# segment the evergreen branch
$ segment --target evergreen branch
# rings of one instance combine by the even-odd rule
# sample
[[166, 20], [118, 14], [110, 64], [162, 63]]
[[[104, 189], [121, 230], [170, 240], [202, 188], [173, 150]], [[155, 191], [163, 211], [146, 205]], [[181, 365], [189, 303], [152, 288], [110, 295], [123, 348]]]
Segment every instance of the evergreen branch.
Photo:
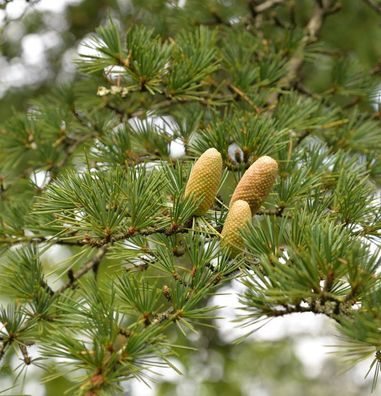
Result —
[[[293, 58], [291, 59], [289, 72], [286, 78], [286, 87], [290, 86], [292, 82], [296, 80], [298, 72], [304, 60], [304, 55], [303, 51], [306, 46], [312, 42], [316, 41], [318, 33], [319, 33], [323, 25], [324, 18], [330, 13], [333, 8], [331, 10], [331, 1], [324, 1], [318, 2], [314, 12], [307, 25], [306, 29], [306, 33], [302, 39], [300, 45]], [[338, 10], [338, 3], [334, 8]]]
[[254, 1], [250, 1], [250, 7], [253, 13], [256, 15], [264, 12], [271, 8], [276, 6], [279, 5], [285, 1], [283, 0], [268, 0], [264, 2], [263, 3], [256, 6], [255, 5]]
[[54, 292], [48, 284], [44, 279], [41, 279], [40, 284], [45, 291], [51, 296], [54, 296], [55, 293]]
[[350, 302], [346, 300], [342, 301], [334, 298], [332, 296], [324, 295], [323, 297], [317, 298], [306, 299], [302, 301], [309, 306], [302, 306], [300, 302], [294, 305], [288, 304], [282, 304], [280, 308], [273, 308], [265, 307], [261, 313], [270, 317], [279, 317], [294, 313], [302, 313], [311, 312], [315, 314], [323, 314], [334, 320], [340, 324], [342, 316], [349, 317], [354, 312], [351, 308]]
[[[299, 73], [305, 59], [305, 48], [310, 44], [316, 41], [319, 33], [327, 16], [333, 14], [341, 9], [341, 4], [338, 2], [332, 4], [332, 0], [316, 0], [317, 5], [305, 29], [305, 33], [299, 44], [299, 45], [289, 62], [288, 74], [279, 82], [279, 88], [286, 89], [296, 84], [296, 83], [299, 78]], [[269, 102], [273, 105], [277, 100], [279, 93], [274, 94], [276, 95], [271, 96]]]
[[31, 359], [29, 355], [27, 350], [27, 346], [23, 344], [19, 344], [19, 348], [23, 356], [23, 360], [26, 365], [30, 365], [31, 363]]
[[1, 361], [5, 354], [7, 349], [10, 345], [11, 344], [10, 339], [7, 339], [1, 342], [3, 343], [0, 346], [0, 361]]
[[315, 99], [321, 100], [321, 95], [317, 94], [319, 93], [314, 92], [303, 85], [301, 81], [296, 81], [293, 88], [295, 89], [302, 94], [308, 97]]
[[155, 234], [162, 234], [169, 236], [180, 233], [187, 233], [193, 231], [185, 226], [173, 225], [169, 227], [152, 228], [154, 227], [140, 230], [129, 228], [126, 232], [116, 235], [107, 237], [102, 239], [88, 238], [84, 237], [83, 239], [73, 240], [65, 238], [60, 238], [41, 236], [25, 236], [17, 238], [0, 238], [0, 244], [11, 245], [26, 243], [32, 244], [33, 243], [44, 243], [64, 245], [75, 246], [88, 246], [101, 247], [110, 243], [113, 243], [131, 238], [139, 235], [143, 236], [147, 236]]
[[[143, 116], [149, 111], [155, 111], [165, 109], [168, 107], [172, 106], [174, 104], [174, 100], [172, 99], [166, 99], [150, 106], [149, 110], [147, 109], [141, 109], [127, 115], [130, 117], [139, 117]], [[181, 103], [183, 103], [187, 102], [186, 100], [182, 100]]]
[[282, 305], [282, 309], [275, 309], [266, 308], [263, 312], [266, 316], [271, 317], [280, 317], [291, 314], [296, 313], [308, 313], [306, 312], [317, 314], [323, 314], [330, 317], [335, 320], [338, 320], [336, 315], [333, 316], [330, 308], [329, 310], [325, 309], [321, 309], [317, 308], [313, 305], [306, 307], [299, 305]]
[[225, 21], [218, 13], [213, 10], [212, 9], [211, 14], [214, 19], [214, 21], [209, 23], [204, 23], [201, 25], [211, 25], [209, 24], [216, 25], [223, 25], [229, 27], [231, 27], [231, 23], [230, 25], [229, 21]]
[[139, 230], [132, 228], [129, 229], [124, 233], [99, 240], [100, 239], [92, 239], [84, 240], [84, 245], [97, 246], [102, 246], [107, 244], [116, 242], [140, 235], [143, 236], [147, 236], [155, 234], [163, 234], [169, 236], [179, 233], [186, 233], [192, 230], [176, 224], [171, 225], [173, 226], [168, 227], [154, 228], [150, 228]]
[[280, 217], [288, 217], [290, 216], [285, 216], [284, 211], [285, 208], [283, 207], [277, 207], [274, 209], [266, 209], [260, 210], [256, 212], [256, 215], [264, 215]]
[[380, 59], [372, 69], [371, 68], [370, 74], [373, 76], [379, 74], [381, 71], [381, 61]]
[[171, 107], [179, 104], [198, 103], [202, 104], [204, 106], [210, 106], [212, 101], [216, 100], [217, 101], [225, 102], [231, 100], [231, 96], [227, 95], [215, 96], [217, 95], [209, 95], [204, 97], [200, 96], [189, 98], [181, 98], [166, 96], [166, 99], [160, 101], [153, 104], [149, 105], [149, 108], [141, 109], [134, 111], [130, 112], [126, 112], [108, 103], [104, 106], [110, 110], [117, 114], [121, 121], [125, 116], [128, 118], [140, 117], [144, 116], [148, 113], [164, 110]]
[[[27, 331], [30, 326], [33, 326], [33, 322], [34, 322], [36, 318], [29, 318], [20, 329], [13, 329], [13, 331], [9, 331], [7, 337], [0, 336], [0, 362], [5, 355], [6, 351], [18, 337], [21, 334], [25, 331]], [[27, 343], [18, 342], [19, 348], [23, 355], [25, 364], [29, 365], [31, 361], [27, 351], [27, 345], [29, 346], [34, 344], [34, 342], [29, 340]]]
[[[379, 124], [370, 118], [379, 116], [369, 105], [378, 101], [375, 76], [381, 69], [379, 63], [369, 73], [373, 80], [366, 80], [356, 51], [343, 61], [343, 47], [327, 36], [327, 44], [317, 42], [327, 17], [340, 9], [340, 0], [314, 0], [308, 4], [284, 0], [246, 0], [230, 6], [199, 6], [194, 2], [168, 10], [165, 4], [155, 6], [158, 16], [164, 8], [164, 29], [147, 29], [151, 11], [137, 24], [133, 14], [127, 36], [112, 22], [98, 30], [88, 43], [96, 55], [82, 55], [81, 69], [95, 76], [73, 88], [60, 90], [53, 100], [37, 101], [25, 117], [13, 117], [0, 132], [0, 174], [1, 212], [0, 248], [4, 260], [0, 290], [16, 300], [13, 308], [0, 308], [0, 359], [15, 351], [27, 366], [32, 363], [27, 347], [35, 342], [46, 353], [35, 361], [57, 357], [72, 361], [72, 368], [87, 371], [78, 381], [77, 392], [89, 395], [117, 393], [131, 377], [144, 378], [149, 375], [152, 356], [166, 362], [172, 347], [166, 341], [166, 329], [175, 324], [183, 333], [199, 324], [211, 325], [210, 299], [223, 282], [238, 278], [246, 287], [240, 301], [246, 310], [246, 324], [297, 312], [323, 314], [339, 323], [353, 340], [361, 339], [379, 350], [379, 308], [381, 299], [378, 255], [369, 248], [370, 243], [378, 243], [380, 219], [373, 182], [379, 178]], [[262, 154], [273, 157], [279, 164], [279, 176], [272, 193], [241, 235], [245, 244], [236, 258], [221, 249], [219, 238], [227, 215], [230, 190], [253, 161]], [[220, 152], [226, 169], [214, 207], [202, 218], [193, 218], [193, 203], [184, 200], [185, 179], [189, 178], [190, 155], [199, 155], [212, 147]], [[70, 246], [72, 266], [54, 291], [46, 281], [41, 253], [54, 244]], [[108, 259], [128, 263], [124, 272], [96, 279], [98, 267]], [[213, 29], [200, 28], [185, 34], [170, 24], [172, 19], [193, 25], [218, 25]], [[170, 155], [170, 145], [180, 142], [185, 146], [185, 155], [175, 164]], [[365, 0], [360, 7], [376, 20], [368, 5], [381, 15], [381, 0]], [[39, 188], [38, 171], [47, 171], [49, 188]], [[302, 74], [313, 61], [317, 76]], [[194, 5], [198, 8], [192, 18], [184, 18]], [[358, 10], [348, 8], [342, 14], [342, 19]], [[165, 125], [155, 126], [157, 116]], [[110, 87], [99, 87], [101, 79]], [[57, 179], [61, 168], [69, 168]]]
[[[84, 136], [83, 137], [78, 139], [81, 144], [82, 140], [81, 139], [95, 138], [102, 132], [100, 128], [93, 122], [89, 119], [85, 118], [75, 106], [73, 105], [71, 109], [71, 112], [74, 117], [78, 122], [79, 124], [87, 129], [92, 129], [94, 133]], [[75, 140], [74, 143], [76, 142]]]
[[245, 92], [244, 92], [239, 88], [232, 84], [228, 84], [228, 88], [237, 95], [239, 96], [237, 97], [243, 98], [248, 104], [254, 108], [257, 114], [261, 113], [263, 110], [256, 105]]
[[95, 133], [94, 132], [77, 137], [73, 138], [66, 136], [62, 139], [61, 144], [63, 154], [63, 158], [57, 163], [53, 163], [47, 170], [52, 172], [51, 177], [49, 181], [44, 187], [45, 188], [53, 182], [61, 169], [65, 167], [69, 162], [72, 155], [76, 150], [82, 144], [97, 137], [101, 131], [100, 131], [98, 127], [90, 122], [84, 119], [74, 106], [71, 111], [71, 112], [75, 118], [79, 123], [81, 125], [87, 129], [93, 129]]
[[73, 286], [75, 282], [88, 272], [98, 266], [106, 254], [108, 249], [108, 245], [105, 245], [99, 248], [99, 249], [92, 259], [85, 264], [81, 269], [76, 272], [72, 273], [69, 281], [56, 291], [55, 290], [55, 295], [61, 294], [62, 293], [69, 288]]
[[150, 325], [159, 325], [166, 321], [166, 320], [175, 318], [176, 317], [176, 313], [173, 307], [171, 307], [166, 310], [165, 311], [155, 315], [155, 316], [150, 323]]
[[218, 101], [222, 102], [231, 101], [232, 97], [229, 95], [219, 95], [211, 94], [209, 95], [198, 96], [187, 98], [179, 98], [175, 96], [166, 96], [166, 99], [156, 103], [150, 106], [149, 109], [144, 109], [138, 110], [132, 113], [128, 114], [129, 117], [140, 117], [144, 115], [148, 112], [152, 112], [165, 109], [178, 104], [199, 103], [207, 107], [211, 105], [213, 101]]
[[67, 165], [68, 161], [69, 161], [70, 157], [80, 145], [91, 138], [92, 140], [95, 136], [93, 135], [85, 135], [75, 140], [64, 145], [64, 150], [65, 154], [64, 158], [58, 163], [54, 166], [59, 169], [60, 169]]
[[380, 3], [376, 0], [365, 0], [363, 1], [367, 4], [375, 11], [379, 14], [381, 15], [381, 3]]
[[307, 137], [311, 134], [311, 131], [310, 130], [306, 130], [304, 131], [297, 137], [295, 145], [297, 146]]
[[114, 106], [109, 102], [108, 101], [104, 107], [114, 112], [118, 115], [120, 121], [123, 122], [124, 118], [126, 115], [126, 113], [122, 110], [115, 106]]
[[76, 246], [81, 246], [88, 245], [88, 243], [84, 243], [83, 241], [77, 240], [72, 241], [67, 239], [51, 238], [44, 236], [25, 236], [21, 237], [15, 237], [17, 238], [10, 237], [6, 237], [0, 238], [0, 245], [4, 244], [7, 245], [13, 245], [25, 243], [33, 244], [34, 243], [47, 243], [63, 245]]

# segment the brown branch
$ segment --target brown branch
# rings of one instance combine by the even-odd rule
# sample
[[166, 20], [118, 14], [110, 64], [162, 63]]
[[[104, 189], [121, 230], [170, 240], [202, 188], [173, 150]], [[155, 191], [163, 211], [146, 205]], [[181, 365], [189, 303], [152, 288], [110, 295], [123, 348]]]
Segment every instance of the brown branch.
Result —
[[80, 246], [88, 245], [89, 244], [79, 240], [72, 241], [70, 240], [51, 238], [44, 236], [32, 236], [30, 237], [24, 236], [22, 237], [14, 238], [10, 237], [6, 237], [0, 238], [0, 245], [4, 244], [11, 245], [19, 244], [24, 243], [50, 243], [63, 245]]
[[50, 296], [54, 296], [54, 292], [48, 284], [44, 279], [41, 279], [40, 283], [40, 287], [41, 285], [42, 287]]
[[109, 110], [115, 113], [121, 120], [125, 117], [128, 118], [141, 117], [145, 115], [149, 112], [165, 109], [170, 106], [184, 103], [195, 102], [207, 104], [207, 99], [200, 98], [194, 99], [179, 99], [175, 97], [170, 97], [168, 96], [164, 99], [155, 103], [148, 105], [148, 108], [141, 108], [137, 110], [127, 112], [108, 103], [104, 106]]
[[266, 316], [277, 317], [279, 317], [287, 315], [294, 313], [302, 313], [311, 312], [311, 308], [309, 307], [303, 307], [299, 305], [292, 306], [290, 305], [282, 305], [283, 309], [268, 308], [263, 311]]
[[10, 342], [8, 338], [7, 340], [3, 341], [1, 345], [0, 346], [0, 361], [1, 361], [5, 354], [6, 350], [10, 345]]
[[371, 69], [370, 74], [373, 76], [379, 74], [381, 71], [381, 61], [377, 61], [379, 62]]
[[176, 312], [173, 307], [171, 307], [166, 310], [165, 311], [155, 315], [154, 319], [152, 321], [151, 319], [150, 326], [160, 324], [169, 319], [175, 319], [177, 315]]
[[232, 84], [228, 84], [228, 86], [229, 90], [239, 97], [246, 101], [249, 105], [253, 107], [256, 113], [259, 114], [264, 111], [262, 110], [264, 109], [259, 108], [250, 98], [248, 95], [239, 88]]
[[294, 89], [295, 89], [302, 94], [311, 98], [320, 100], [322, 99], [321, 95], [317, 94], [318, 93], [313, 92], [303, 85], [300, 81], [296, 81], [294, 85]]
[[307, 302], [308, 306], [301, 306], [301, 301], [295, 305], [285, 304], [281, 304], [283, 309], [273, 308], [268, 307], [268, 308], [263, 310], [263, 315], [270, 317], [279, 317], [294, 313], [303, 313], [310, 312], [316, 314], [323, 314], [334, 320], [340, 324], [340, 317], [344, 316], [348, 317], [352, 313], [351, 305], [345, 301], [341, 301], [333, 298], [326, 295], [320, 296], [322, 297], [312, 299]]
[[284, 214], [285, 207], [277, 207], [274, 209], [266, 209], [260, 210], [255, 213], [257, 215], [268, 215], [278, 217], [289, 217]]
[[307, 137], [311, 134], [311, 131], [310, 130], [306, 130], [304, 131], [297, 137], [296, 141], [295, 146], [297, 146]]
[[118, 118], [127, 117], [125, 118], [141, 117], [145, 115], [149, 112], [154, 112], [158, 110], [162, 110], [172, 106], [181, 105], [187, 103], [199, 103], [207, 107], [211, 104], [212, 101], [229, 101], [233, 99], [231, 95], [206, 94], [201, 91], [198, 97], [190, 98], [184, 98], [169, 94], [167, 91], [163, 96], [163, 100], [158, 101], [155, 103], [150, 104], [148, 103], [146, 104], [147, 108], [140, 108], [136, 110], [127, 112], [119, 108], [113, 106], [108, 103], [104, 107], [115, 113], [120, 117]]
[[30, 365], [31, 363], [31, 359], [29, 355], [27, 350], [27, 346], [23, 344], [19, 344], [19, 347], [21, 352], [23, 356], [24, 363], [27, 365]]
[[249, 29], [255, 28], [253, 32], [263, 38], [263, 33], [261, 28], [263, 21], [263, 16], [265, 12], [274, 8], [278, 5], [282, 4], [286, 0], [269, 0], [265, 1], [261, 4], [257, 5], [255, 0], [249, 0], [248, 5], [249, 10], [251, 15], [248, 19], [247, 26]]
[[100, 247], [112, 243], [127, 239], [139, 235], [146, 236], [154, 234], [163, 234], [167, 236], [173, 235], [179, 233], [186, 233], [190, 230], [184, 225], [174, 225], [174, 224], [169, 227], [165, 227], [157, 228], [151, 227], [139, 230], [131, 227], [123, 233], [109, 236], [109, 237], [100, 239], [81, 237], [84, 239], [70, 239], [41, 236], [33, 236], [29, 237], [25, 236], [17, 238], [8, 237], [0, 238], [0, 244], [6, 244], [11, 245], [23, 243], [45, 243], [74, 246], [89, 246]]
[[84, 245], [97, 246], [102, 246], [107, 244], [116, 242], [130, 238], [139, 235], [146, 236], [154, 234], [163, 234], [167, 236], [173, 235], [179, 233], [186, 233], [190, 230], [184, 226], [178, 225], [174, 225], [164, 228], [165, 227], [159, 228], [153, 228], [153, 227], [140, 230], [132, 228], [128, 229], [125, 233], [122, 233], [118, 235], [110, 236], [109, 238], [97, 239], [91, 239], [84, 241]]
[[[289, 62], [288, 71], [286, 75], [279, 83], [279, 88], [284, 89], [290, 88], [291, 86], [295, 84], [299, 77], [299, 73], [305, 59], [304, 49], [310, 44], [316, 41], [324, 21], [327, 16], [333, 14], [341, 9], [341, 4], [338, 2], [332, 4], [332, 0], [317, 0], [317, 5], [305, 29], [305, 33], [299, 44], [299, 45]], [[279, 92], [270, 97], [269, 102], [272, 105], [276, 103], [279, 95]]]
[[117, 107], [112, 105], [111, 103], [107, 102], [105, 106], [105, 108], [106, 108], [114, 112], [118, 115], [120, 121], [123, 122], [126, 115], [126, 113], [121, 109]]
[[336, 3], [333, 7], [330, 0], [318, 2], [314, 12], [307, 25], [305, 34], [301, 41], [300, 45], [295, 54], [291, 59], [290, 64], [289, 71], [284, 82], [283, 82], [287, 88], [296, 80], [301, 67], [304, 61], [304, 50], [308, 44], [315, 42], [320, 31], [323, 25], [325, 17], [340, 9], [340, 3]]
[[379, 2], [376, 0], [364, 0], [374, 11], [381, 15], [381, 3], [377, 3]]
[[[257, 14], [262, 13], [275, 6], [279, 5], [285, 1], [283, 0], [268, 0], [264, 2], [263, 3], [256, 6], [252, 6], [252, 10]], [[253, 2], [250, 3], [253, 4]]]
[[211, 13], [211, 15], [214, 19], [213, 24], [216, 25], [222, 25], [226, 26], [231, 27], [231, 24], [227, 21], [225, 21], [219, 14], [214, 11], [210, 11]]
[[81, 269], [76, 272], [72, 273], [71, 274], [69, 281], [56, 291], [55, 290], [55, 295], [61, 294], [62, 293], [69, 288], [71, 288], [75, 283], [75, 282], [88, 272], [94, 268], [95, 266], [99, 265], [101, 261], [107, 253], [108, 245], [105, 245], [99, 248], [99, 249], [92, 259], [85, 264]]
[[75, 138], [64, 135], [54, 144], [55, 146], [59, 144], [62, 146], [62, 150], [64, 154], [62, 159], [58, 162], [51, 165], [48, 169], [51, 173], [51, 177], [48, 183], [43, 187], [45, 188], [53, 182], [57, 176], [60, 170], [67, 165], [73, 154], [77, 149], [80, 145], [84, 143], [90, 139], [97, 137], [101, 131], [94, 125], [89, 121], [84, 118], [78, 111], [74, 106], [71, 111], [73, 115], [80, 125], [84, 126], [86, 128], [94, 131], [88, 134], [83, 134]]
[[94, 138], [96, 136], [93, 134], [89, 134], [91, 135], [86, 135], [82, 136], [77, 139], [74, 140], [71, 144], [67, 144], [66, 147], [64, 158], [59, 162], [52, 167], [55, 169], [60, 169], [67, 165], [68, 162], [71, 156], [80, 145], [85, 142], [90, 138]]

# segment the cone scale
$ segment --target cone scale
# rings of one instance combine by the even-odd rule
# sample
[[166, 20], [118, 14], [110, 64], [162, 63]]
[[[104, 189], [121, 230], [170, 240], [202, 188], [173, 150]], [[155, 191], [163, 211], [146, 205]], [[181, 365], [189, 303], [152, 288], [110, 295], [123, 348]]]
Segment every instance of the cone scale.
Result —
[[225, 221], [221, 235], [221, 247], [224, 249], [228, 248], [233, 256], [237, 255], [243, 250], [244, 246], [244, 242], [240, 233], [243, 228], [251, 221], [252, 216], [249, 204], [245, 201], [241, 200], [236, 200], [231, 206]]
[[278, 171], [278, 164], [274, 159], [268, 156], [262, 156], [255, 161], [247, 170], [239, 182], [231, 198], [230, 205], [239, 200], [245, 200], [249, 205], [253, 215], [257, 212], [270, 192], [275, 181]]
[[185, 197], [192, 195], [196, 199], [202, 199], [194, 214], [197, 215], [203, 215], [211, 208], [214, 202], [218, 189], [222, 174], [222, 168], [223, 166], [221, 154], [214, 148], [210, 148], [203, 153], [196, 162], [193, 167], [185, 189]]

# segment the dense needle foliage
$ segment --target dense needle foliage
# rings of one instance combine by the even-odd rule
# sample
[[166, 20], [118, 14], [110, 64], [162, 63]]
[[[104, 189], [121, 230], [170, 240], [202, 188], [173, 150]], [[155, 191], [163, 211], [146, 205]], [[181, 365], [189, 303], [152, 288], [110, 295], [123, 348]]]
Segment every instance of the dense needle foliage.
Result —
[[[27, 111], [13, 114], [0, 128], [0, 291], [8, 301], [0, 308], [0, 363], [5, 366], [14, 353], [21, 357], [20, 374], [31, 364], [46, 368], [48, 380], [69, 371], [76, 373], [76, 385], [67, 392], [85, 396], [121, 394], [125, 382], [135, 377], [147, 381], [153, 368], [171, 364], [170, 358], [180, 348], [167, 337], [170, 326], [186, 335], [212, 323], [216, 308], [207, 303], [223, 284], [237, 278], [245, 287], [240, 299], [243, 309], [237, 313], [237, 324], [253, 332], [264, 320], [297, 312], [311, 312], [332, 318], [344, 338], [341, 351], [352, 363], [372, 355], [374, 359], [371, 369], [376, 382], [381, 366], [381, 280], [379, 275], [381, 151], [380, 110], [375, 103], [380, 67], [376, 64], [368, 71], [355, 55], [318, 39], [324, 24], [332, 17], [340, 21], [341, 1], [325, 0], [300, 2], [276, 0], [188, 1], [134, 1], [125, 18], [107, 18], [86, 42], [87, 49], [78, 58], [77, 65], [81, 75], [73, 84], [55, 87], [55, 91], [32, 100]], [[229, 199], [244, 171], [261, 155], [276, 159], [280, 171], [272, 191], [251, 223], [241, 231], [246, 247], [235, 257], [220, 248], [220, 234], [228, 211]], [[211, 147], [222, 154], [224, 170], [215, 204], [204, 216], [194, 216], [198, 202], [183, 194], [194, 160]], [[67, 258], [59, 264], [46, 258], [56, 246], [65, 248]], [[377, 1], [358, 2], [359, 9], [381, 14]], [[56, 358], [63, 370], [49, 374], [49, 363]], [[175, 159], [173, 155], [173, 143], [181, 144], [183, 152]], [[39, 352], [33, 359], [27, 351], [34, 344]]]

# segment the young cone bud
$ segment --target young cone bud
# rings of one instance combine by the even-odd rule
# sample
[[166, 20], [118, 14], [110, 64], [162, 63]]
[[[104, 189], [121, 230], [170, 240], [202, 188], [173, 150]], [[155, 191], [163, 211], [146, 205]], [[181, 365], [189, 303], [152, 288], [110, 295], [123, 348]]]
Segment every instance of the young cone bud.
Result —
[[204, 215], [213, 204], [218, 188], [222, 174], [222, 158], [220, 153], [214, 148], [210, 148], [203, 153], [196, 162], [193, 167], [185, 190], [185, 196], [188, 196], [192, 194], [195, 199], [202, 199], [194, 214], [197, 215]]
[[262, 156], [255, 161], [244, 174], [238, 184], [233, 194], [230, 203], [230, 207], [236, 200], [244, 200], [249, 204], [253, 215], [256, 213], [271, 190], [278, 172], [278, 165], [275, 160], [268, 156]]
[[225, 221], [221, 235], [221, 248], [230, 248], [231, 253], [235, 255], [239, 254], [243, 250], [244, 244], [243, 240], [240, 234], [240, 232], [247, 223], [251, 220], [252, 216], [251, 211], [249, 205], [246, 201], [240, 200], [236, 200], [231, 206]]

